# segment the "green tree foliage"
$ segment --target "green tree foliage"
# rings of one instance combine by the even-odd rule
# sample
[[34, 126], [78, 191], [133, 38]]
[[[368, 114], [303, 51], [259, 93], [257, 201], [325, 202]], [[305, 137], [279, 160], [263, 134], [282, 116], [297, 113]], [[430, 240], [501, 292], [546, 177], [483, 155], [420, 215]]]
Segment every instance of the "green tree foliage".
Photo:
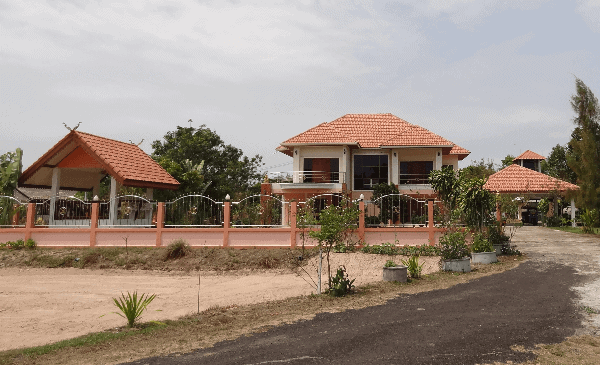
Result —
[[321, 227], [320, 230], [310, 231], [308, 235], [318, 241], [320, 247], [324, 250], [326, 255], [329, 284], [329, 288], [332, 288], [332, 279], [330, 263], [330, 253], [334, 247], [345, 243], [350, 233], [357, 228], [358, 219], [360, 215], [360, 211], [357, 204], [343, 199], [338, 206], [331, 204], [320, 212], [319, 222]]
[[578, 77], [576, 80], [576, 94], [571, 97], [571, 105], [576, 114], [574, 121], [576, 127], [572, 134], [572, 138], [569, 144], [569, 152], [567, 155], [567, 162], [569, 167], [574, 171], [577, 176], [577, 183], [581, 189], [577, 192], [578, 204], [588, 209], [600, 208], [600, 112], [597, 99], [592, 92]]
[[22, 169], [22, 150], [18, 147], [15, 152], [8, 152], [0, 156], [0, 195], [12, 196], [15, 188], [17, 187], [17, 182]]
[[433, 170], [430, 175], [430, 184], [444, 205], [444, 220], [447, 225], [452, 225], [458, 216], [470, 227], [480, 230], [483, 226], [489, 222], [492, 213], [495, 207], [495, 198], [492, 193], [482, 187], [486, 180], [482, 178], [471, 177], [462, 170], [457, 173], [449, 169]]
[[227, 145], [215, 132], [203, 125], [198, 128], [188, 127], [177, 127], [176, 131], [168, 132], [162, 140], [157, 140], [152, 143], [153, 152], [152, 156], [161, 166], [182, 184], [177, 192], [167, 191], [161, 191], [156, 194], [157, 199], [169, 200], [180, 194], [199, 193], [204, 189], [204, 194], [214, 199], [223, 199], [227, 194], [233, 195], [247, 195], [260, 191], [255, 185], [259, 182], [261, 177], [259, 169], [262, 165], [262, 157], [258, 155], [251, 158], [244, 156], [242, 150], [231, 145]]
[[575, 184], [577, 181], [577, 177], [574, 171], [568, 166], [567, 159], [567, 147], [557, 144], [552, 150], [550, 154], [546, 160], [542, 161], [541, 166], [542, 172], [550, 176]]
[[516, 157], [509, 154], [502, 160], [501, 161], [502, 165], [501, 165], [500, 169], [503, 169], [513, 164], [515, 158]]
[[495, 173], [496, 171], [493, 161], [489, 160], [489, 158], [487, 162], [482, 158], [481, 160], [477, 161], [471, 161], [471, 165], [464, 168], [461, 170], [467, 179], [475, 178], [486, 179], [491, 175]]

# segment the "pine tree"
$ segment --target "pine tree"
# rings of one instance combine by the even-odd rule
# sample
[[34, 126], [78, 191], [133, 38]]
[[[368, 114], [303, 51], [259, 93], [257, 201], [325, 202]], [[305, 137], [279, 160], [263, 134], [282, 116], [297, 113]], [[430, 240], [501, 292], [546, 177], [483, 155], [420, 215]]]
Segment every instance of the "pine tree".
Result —
[[576, 94], [571, 97], [571, 105], [573, 109], [577, 114], [574, 120], [576, 127], [572, 134], [572, 138], [569, 144], [569, 151], [567, 157], [568, 165], [577, 174], [577, 182], [580, 188], [578, 195], [578, 204], [588, 209], [600, 208], [600, 111], [597, 99], [592, 92], [578, 77], [576, 80]]

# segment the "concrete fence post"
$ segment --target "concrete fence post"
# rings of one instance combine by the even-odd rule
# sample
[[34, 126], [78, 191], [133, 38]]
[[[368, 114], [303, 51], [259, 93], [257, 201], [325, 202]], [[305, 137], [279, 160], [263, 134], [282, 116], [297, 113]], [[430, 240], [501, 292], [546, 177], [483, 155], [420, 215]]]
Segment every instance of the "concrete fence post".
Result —
[[91, 210], [90, 231], [90, 247], [94, 247], [96, 244], [96, 231], [98, 227], [99, 211], [99, 202], [95, 201], [93, 202], [92, 203]]
[[25, 240], [27, 240], [31, 238], [32, 234], [32, 230], [35, 226], [35, 203], [28, 203], [27, 208], [26, 225]]
[[164, 223], [165, 203], [163, 202], [158, 202], [157, 205], [157, 210], [156, 231], [156, 247], [160, 247], [162, 244], [162, 235], [164, 227]]
[[231, 215], [231, 202], [227, 199], [224, 203], [224, 208], [223, 237], [223, 247], [227, 247], [229, 244], [229, 234]]

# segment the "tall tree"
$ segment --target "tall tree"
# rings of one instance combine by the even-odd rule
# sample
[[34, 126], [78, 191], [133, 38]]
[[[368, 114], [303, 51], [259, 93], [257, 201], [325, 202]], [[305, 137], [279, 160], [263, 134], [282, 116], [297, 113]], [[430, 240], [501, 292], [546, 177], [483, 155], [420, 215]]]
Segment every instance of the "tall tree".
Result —
[[542, 172], [550, 176], [572, 183], [577, 184], [577, 177], [574, 171], [568, 166], [567, 159], [567, 147], [557, 144], [552, 150], [550, 154], [546, 160], [542, 161], [541, 166]]
[[182, 184], [177, 192], [163, 191], [157, 193], [157, 199], [171, 199], [178, 195], [195, 192], [200, 192], [204, 189], [204, 194], [214, 199], [223, 199], [228, 193], [232, 197], [236, 194], [246, 195], [250, 193], [261, 177], [259, 169], [262, 165], [262, 157], [258, 155], [251, 158], [244, 156], [242, 150], [231, 145], [227, 145], [214, 131], [203, 125], [198, 128], [178, 126], [176, 131], [168, 132], [162, 140], [157, 140], [152, 143], [153, 152], [152, 157]]
[[509, 166], [514, 163], [515, 156], [509, 154], [502, 160], [501, 161], [502, 165], [501, 165], [500, 169], [502, 169]]
[[477, 178], [482, 179], [487, 179], [488, 177], [496, 172], [495, 167], [493, 161], [489, 160], [489, 158], [487, 162], [483, 158], [478, 161], [472, 160], [471, 165], [466, 167], [462, 169], [462, 173], [464, 174], [467, 179]]
[[591, 90], [580, 79], [576, 78], [576, 94], [571, 97], [571, 105], [576, 114], [574, 121], [576, 127], [572, 134], [572, 138], [569, 144], [570, 149], [567, 158], [568, 166], [577, 174], [577, 183], [580, 188], [578, 195], [578, 203], [588, 209], [600, 208], [600, 111], [598, 107], [598, 101]]
[[15, 152], [8, 152], [0, 156], [0, 195], [12, 196], [22, 169], [22, 150], [18, 147]]

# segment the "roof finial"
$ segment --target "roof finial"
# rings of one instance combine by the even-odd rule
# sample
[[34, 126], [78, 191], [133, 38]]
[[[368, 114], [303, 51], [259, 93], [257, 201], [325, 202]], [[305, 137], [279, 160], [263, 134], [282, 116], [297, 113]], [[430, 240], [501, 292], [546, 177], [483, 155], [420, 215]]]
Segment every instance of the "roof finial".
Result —
[[139, 143], [135, 144], [137, 143], [132, 142], [132, 140], [129, 140], [131, 144], [133, 144], [139, 147], [143, 142], [144, 140], [143, 138]]
[[192, 128], [191, 123], [193, 122], [191, 118], [190, 120], [189, 118], [188, 123], [190, 123], [190, 128]]
[[78, 123], [74, 128], [70, 128], [70, 127], [66, 125], [67, 124], [63, 122], [63, 124], [65, 127], [66, 128], [70, 131], [78, 130], [76, 129], [80, 126], [81, 122]]

